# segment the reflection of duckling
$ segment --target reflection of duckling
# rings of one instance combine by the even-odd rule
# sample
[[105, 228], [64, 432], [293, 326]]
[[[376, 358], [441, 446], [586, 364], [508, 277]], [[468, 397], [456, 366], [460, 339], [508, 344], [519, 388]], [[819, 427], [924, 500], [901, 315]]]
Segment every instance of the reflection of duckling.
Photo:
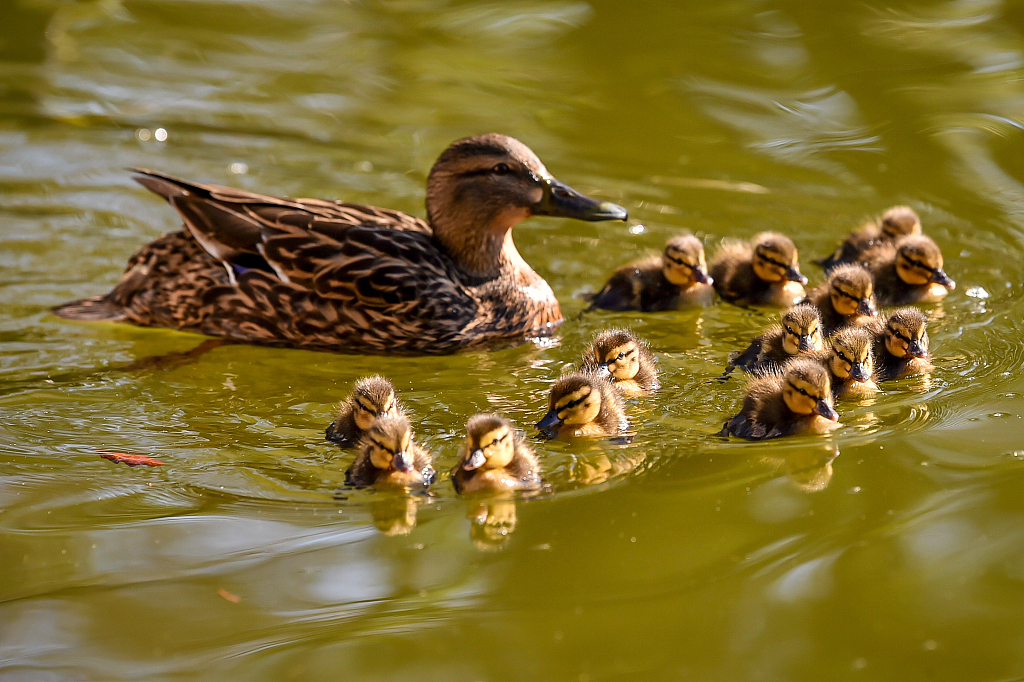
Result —
[[903, 238], [894, 245], [886, 244], [868, 251], [864, 257], [864, 262], [874, 276], [876, 296], [879, 304], [884, 307], [937, 301], [945, 297], [949, 290], [955, 289], [955, 283], [943, 270], [943, 258], [939, 247], [928, 236], [916, 235]]
[[344, 447], [351, 447], [357, 445], [364, 434], [374, 423], [378, 417], [404, 414], [401, 404], [397, 399], [395, 389], [389, 380], [378, 375], [360, 378], [356, 383], [351, 394], [339, 407], [336, 419], [327, 427], [326, 438]]
[[620, 394], [608, 380], [596, 374], [575, 372], [559, 378], [551, 388], [548, 414], [535, 426], [547, 437], [569, 439], [575, 436], [604, 437], [617, 435], [627, 425]]
[[607, 372], [615, 386], [624, 396], [633, 397], [648, 395], [660, 388], [656, 361], [647, 344], [628, 329], [610, 329], [599, 333], [583, 353], [581, 364], [581, 372]]
[[854, 263], [862, 260], [865, 252], [881, 244], [891, 243], [905, 236], [921, 233], [921, 222], [915, 211], [908, 206], [898, 206], [888, 209], [877, 223], [869, 223], [859, 230], [851, 233], [832, 255], [817, 262], [828, 272], [837, 266], [846, 263]]
[[495, 551], [504, 549], [517, 524], [517, 516], [516, 501], [507, 499], [483, 502], [471, 507], [467, 513], [467, 517], [472, 523], [470, 534], [471, 540], [478, 549], [486, 551]]
[[833, 475], [833, 469], [832, 462], [839, 454], [838, 450], [809, 448], [786, 454], [784, 465], [786, 473], [795, 486], [805, 492], [818, 492], [827, 488]]
[[589, 309], [602, 309], [619, 311], [636, 310], [647, 312], [670, 310], [685, 306], [697, 305], [706, 306], [713, 302], [712, 279], [708, 276], [703, 245], [697, 238], [691, 235], [673, 237], [667, 242], [662, 256], [628, 263], [617, 269], [602, 289], [589, 297], [591, 302]]
[[929, 359], [929, 338], [927, 332], [927, 317], [919, 310], [912, 307], [899, 308], [887, 317], [883, 324], [881, 320], [870, 328], [874, 333], [875, 381], [883, 381], [930, 372], [933, 367]]
[[407, 488], [431, 485], [436, 478], [430, 453], [412, 441], [412, 431], [407, 419], [403, 414], [378, 418], [360, 441], [360, 450], [353, 464], [346, 473], [346, 485], [359, 487], [368, 486], [378, 486]]
[[418, 500], [412, 497], [406, 496], [397, 497], [389, 496], [382, 499], [374, 500], [370, 507], [371, 516], [375, 527], [386, 535], [391, 536], [408, 535], [416, 525], [417, 519]]
[[470, 418], [466, 425], [467, 439], [459, 454], [459, 460], [451, 472], [452, 481], [458, 493], [469, 493], [481, 491], [536, 490], [542, 485], [539, 463], [534, 453], [508, 419], [494, 414], [477, 414]]
[[790, 358], [803, 353], [822, 350], [824, 344], [820, 327], [820, 319], [818, 309], [809, 304], [800, 304], [790, 308], [781, 315], [781, 324], [772, 326], [756, 338], [745, 351], [732, 358], [726, 370], [727, 375], [736, 366], [753, 373], [765, 373], [774, 371]]
[[720, 435], [735, 435], [746, 439], [757, 440], [800, 433], [823, 433], [838, 427], [838, 415], [832, 405], [831, 383], [829, 371], [814, 359], [798, 358], [788, 363], [782, 372], [752, 380], [748, 386], [741, 411], [724, 425]]
[[750, 244], [732, 241], [725, 241], [710, 265], [710, 273], [714, 280], [714, 288], [725, 301], [739, 305], [774, 305], [784, 307], [791, 305], [805, 294], [803, 286], [808, 280], [799, 272], [797, 248], [788, 237], [775, 233], [763, 233], [756, 236]]
[[833, 269], [829, 274], [828, 281], [809, 292], [805, 301], [820, 309], [822, 324], [827, 335], [848, 325], [863, 325], [878, 314], [874, 299], [874, 283], [872, 275], [862, 266], [855, 264], [844, 264]]
[[835, 333], [828, 338], [830, 350], [822, 353], [822, 360], [831, 372], [832, 392], [834, 398], [846, 397], [857, 398], [877, 392], [878, 388], [872, 378], [874, 367], [872, 351], [874, 336], [870, 330], [862, 327], [848, 327]]

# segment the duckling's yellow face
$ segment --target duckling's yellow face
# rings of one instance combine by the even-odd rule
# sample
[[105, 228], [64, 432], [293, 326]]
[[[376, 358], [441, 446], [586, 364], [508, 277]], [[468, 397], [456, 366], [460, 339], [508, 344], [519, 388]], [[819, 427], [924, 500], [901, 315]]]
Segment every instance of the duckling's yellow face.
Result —
[[461, 467], [468, 471], [479, 469], [485, 470], [492, 469], [498, 469], [508, 466], [514, 457], [514, 435], [511, 429], [504, 424], [483, 433], [477, 434], [471, 433], [467, 434], [467, 456]]
[[371, 429], [379, 417], [396, 415], [397, 407], [394, 392], [390, 392], [376, 399], [370, 396], [357, 393], [353, 396], [353, 417], [358, 428], [364, 431]]
[[898, 358], [914, 357], [925, 358], [928, 354], [928, 337], [925, 324], [916, 320], [904, 320], [897, 318], [890, 318], [887, 324], [885, 339], [885, 343], [888, 350], [892, 355]]
[[375, 468], [383, 470], [390, 470], [407, 471], [412, 467], [411, 438], [411, 432], [406, 428], [390, 429], [386, 432], [371, 430], [368, 435], [369, 440], [370, 460]]
[[600, 412], [601, 404], [601, 395], [598, 389], [590, 385], [585, 385], [568, 394], [558, 397], [552, 394], [551, 411], [557, 415], [558, 420], [567, 425], [580, 426], [588, 424], [594, 421]]
[[787, 313], [782, 317], [783, 333], [783, 350], [790, 355], [796, 355], [800, 353], [820, 350], [824, 347], [818, 316], [813, 314], [802, 314], [803, 310], [796, 313]]
[[636, 343], [631, 340], [623, 344], [603, 351], [599, 359], [601, 366], [605, 366], [612, 377], [617, 381], [630, 380], [636, 376], [640, 368], [640, 353]]
[[788, 372], [784, 378], [783, 397], [786, 405], [793, 412], [800, 415], [818, 414], [829, 419], [837, 418], [832, 407], [831, 387], [827, 372], [819, 364], [818, 371], [812, 374]]
[[869, 273], [862, 271], [858, 277], [833, 277], [830, 282], [829, 289], [832, 306], [837, 313], [845, 317], [851, 317], [857, 315], [865, 315], [872, 316], [877, 314], [877, 309], [874, 302], [873, 291], [873, 281]]
[[832, 351], [828, 361], [831, 370], [834, 375], [844, 380], [850, 379], [860, 382], [864, 382], [869, 380], [873, 371], [873, 362], [870, 344], [870, 336], [866, 332], [853, 338], [843, 335], [831, 338]]
[[895, 264], [898, 276], [906, 283], [913, 286], [922, 286], [933, 282], [951, 289], [956, 286], [943, 270], [943, 258], [941, 252], [935, 243], [925, 236], [905, 238], [898, 247]]
[[670, 242], [666, 247], [663, 256], [663, 272], [666, 279], [677, 286], [686, 286], [696, 282], [709, 284], [713, 281], [708, 275], [704, 249], [694, 237], [691, 242], [679, 244]]
[[799, 271], [797, 250], [789, 239], [779, 236], [775, 236], [757, 242], [754, 248], [753, 261], [753, 268], [756, 275], [761, 279], [768, 282], [794, 281], [806, 285], [807, 279]]

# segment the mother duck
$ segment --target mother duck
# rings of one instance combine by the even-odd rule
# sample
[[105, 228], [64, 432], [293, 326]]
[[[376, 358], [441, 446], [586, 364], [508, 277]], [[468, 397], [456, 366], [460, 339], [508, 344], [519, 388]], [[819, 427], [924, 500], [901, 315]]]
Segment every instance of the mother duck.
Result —
[[152, 171], [136, 169], [136, 181], [166, 199], [181, 214], [186, 230], [163, 235], [134, 254], [119, 282], [108, 294], [72, 301], [53, 310], [65, 319], [122, 321], [144, 326], [168, 327], [254, 343], [372, 354], [436, 354], [520, 342], [531, 336], [548, 334], [563, 321], [559, 304], [548, 284], [519, 255], [512, 238], [512, 226], [536, 214], [594, 221], [627, 218], [621, 206], [588, 198], [554, 179], [536, 155], [520, 141], [497, 133], [457, 140], [440, 155], [428, 177], [426, 199], [428, 222], [393, 210], [326, 200], [275, 198], [226, 187], [193, 183]]

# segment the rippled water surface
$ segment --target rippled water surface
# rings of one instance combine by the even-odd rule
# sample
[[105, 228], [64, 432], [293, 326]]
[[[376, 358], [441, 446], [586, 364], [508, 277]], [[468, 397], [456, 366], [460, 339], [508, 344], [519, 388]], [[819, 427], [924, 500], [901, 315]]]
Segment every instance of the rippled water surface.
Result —
[[[0, 26], [0, 672], [2, 680], [765, 680], [1024, 680], [1024, 383], [1020, 378], [1024, 272], [1024, 9], [1010, 0], [833, 3], [793, 0], [697, 2], [531, 0], [502, 2], [277, 0], [8, 0]], [[716, 383], [727, 356], [773, 319], [772, 312], [723, 307], [653, 315], [599, 314], [568, 321], [552, 343], [439, 358], [387, 359], [233, 345], [187, 357], [202, 337], [170, 331], [62, 321], [47, 311], [54, 304], [109, 289], [136, 248], [177, 225], [173, 210], [132, 182], [123, 168], [134, 165], [278, 195], [342, 198], [422, 214], [425, 175], [436, 155], [458, 136], [501, 131], [527, 142], [562, 181], [630, 209], [628, 224], [534, 219], [515, 230], [520, 252], [553, 287], [570, 319], [616, 264], [658, 250], [669, 236], [690, 229], [713, 251], [721, 238], [778, 228], [794, 237], [813, 282], [822, 277], [810, 262], [866, 218], [898, 202], [912, 205], [943, 250], [958, 289], [928, 311], [936, 370], [930, 379], [898, 381], [873, 400], [840, 405], [845, 427], [829, 437], [756, 444], [723, 441], [713, 434], [738, 407], [741, 382]], [[334, 499], [352, 455], [323, 442], [323, 429], [356, 376], [377, 371], [393, 377], [440, 469], [452, 466], [466, 417], [480, 409], [500, 410], [525, 427], [543, 416], [547, 387], [596, 329], [627, 324], [652, 341], [664, 371], [662, 393], [629, 408], [637, 436], [633, 444], [538, 445], [552, 493], [516, 503], [460, 501], [445, 480], [430, 498], [407, 500], [362, 491]], [[156, 456], [164, 466], [130, 468], [99, 458], [98, 449]]]

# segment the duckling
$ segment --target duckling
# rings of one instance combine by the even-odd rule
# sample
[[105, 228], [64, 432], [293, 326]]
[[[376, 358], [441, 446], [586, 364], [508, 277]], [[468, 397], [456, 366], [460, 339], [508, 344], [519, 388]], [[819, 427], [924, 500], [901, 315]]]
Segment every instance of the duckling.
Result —
[[906, 206], [896, 206], [886, 210], [878, 221], [868, 223], [859, 230], [851, 233], [836, 250], [833, 254], [816, 262], [824, 268], [827, 273], [837, 266], [846, 263], [860, 262], [866, 252], [880, 244], [891, 243], [902, 237], [922, 233], [920, 218], [914, 210]]
[[358, 444], [367, 430], [372, 427], [377, 418], [384, 416], [404, 415], [403, 407], [397, 399], [395, 389], [389, 380], [379, 375], [374, 375], [358, 379], [351, 393], [339, 406], [337, 416], [333, 422], [326, 429], [326, 438], [344, 447], [352, 447]]
[[877, 316], [878, 312], [874, 298], [874, 282], [871, 273], [859, 264], [845, 264], [836, 267], [830, 272], [827, 282], [813, 289], [804, 300], [818, 308], [821, 314], [822, 325], [826, 335], [850, 325], [862, 325]]
[[535, 427], [549, 438], [570, 439], [574, 437], [610, 437], [618, 434], [625, 429], [627, 422], [623, 409], [622, 398], [611, 382], [595, 373], [574, 372], [559, 378], [551, 388], [549, 403], [550, 409], [543, 419]]
[[824, 352], [822, 360], [831, 372], [832, 393], [834, 398], [849, 397], [854, 398], [863, 397], [878, 391], [878, 387], [872, 379], [874, 368], [872, 348], [874, 343], [874, 335], [869, 329], [862, 327], [847, 327], [828, 337], [829, 350]]
[[874, 276], [876, 297], [879, 304], [884, 307], [940, 301], [949, 291], [955, 289], [955, 283], [943, 270], [943, 259], [941, 251], [932, 239], [923, 235], [912, 235], [901, 239], [895, 244], [884, 244], [869, 250], [864, 257], [864, 262]]
[[451, 478], [457, 493], [467, 493], [487, 491], [537, 490], [542, 486], [539, 461], [520, 433], [514, 429], [512, 423], [506, 418], [493, 414], [477, 414], [470, 418], [466, 425], [467, 439], [460, 451], [458, 462], [451, 471]]
[[726, 377], [736, 366], [750, 373], [761, 374], [776, 371], [784, 362], [799, 354], [823, 350], [824, 345], [818, 308], [808, 304], [799, 304], [786, 310], [781, 316], [781, 324], [772, 326], [754, 340], [746, 350], [731, 359], [724, 375]]
[[799, 272], [797, 249], [791, 240], [783, 235], [769, 232], [757, 235], [750, 244], [732, 241], [725, 241], [711, 263], [710, 274], [714, 281], [714, 288], [723, 300], [738, 305], [770, 305], [788, 307], [804, 296], [807, 278]]
[[671, 310], [685, 306], [707, 306], [713, 302], [713, 279], [708, 275], [704, 249], [700, 240], [690, 234], [671, 238], [666, 244], [662, 256], [628, 263], [618, 268], [600, 291], [587, 297], [591, 301], [588, 310], [601, 309], [620, 311], [637, 310], [648, 312]]
[[361, 439], [357, 457], [346, 473], [346, 485], [357, 487], [371, 486], [400, 488], [425, 487], [431, 485], [436, 479], [436, 473], [432, 466], [432, 458], [429, 452], [413, 442], [411, 426], [403, 414], [378, 417]]
[[872, 325], [871, 330], [874, 334], [875, 381], [886, 381], [930, 372], [933, 368], [929, 358], [929, 338], [927, 332], [927, 317], [919, 310], [912, 307], [904, 307], [894, 311], [884, 320]]
[[630, 329], [610, 329], [599, 333], [584, 352], [581, 361], [581, 371], [606, 374], [624, 397], [635, 397], [649, 395], [660, 388], [656, 360], [647, 343], [639, 338]]
[[829, 371], [819, 362], [809, 358], [797, 358], [788, 363], [780, 372], [754, 379], [749, 383], [741, 411], [726, 423], [720, 434], [724, 436], [733, 435], [752, 440], [757, 440], [802, 433], [824, 433], [839, 426], [838, 415], [834, 409]]

